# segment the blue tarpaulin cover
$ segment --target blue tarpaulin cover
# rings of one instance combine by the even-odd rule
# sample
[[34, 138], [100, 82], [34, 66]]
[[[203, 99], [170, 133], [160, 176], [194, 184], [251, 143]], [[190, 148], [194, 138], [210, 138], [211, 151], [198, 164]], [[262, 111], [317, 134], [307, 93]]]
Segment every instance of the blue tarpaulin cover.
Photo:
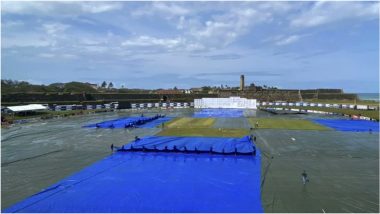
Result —
[[154, 116], [156, 117], [131, 117], [119, 118], [114, 120], [110, 120], [88, 125], [83, 126], [83, 127], [88, 128], [128, 128], [134, 126], [132, 127], [145, 128], [152, 128], [164, 122], [170, 121], [170, 120], [174, 118], [168, 117], [160, 117]]
[[106, 158], [28, 198], [2, 211], [5, 212], [20, 212], [37, 213], [50, 212], [59, 213], [74, 212], [78, 213], [84, 212], [169, 212], [263, 212], [260, 196], [260, 154], [258, 150], [256, 156], [236, 155], [238, 156], [222, 155], [171, 153], [117, 152]]
[[161, 136], [150, 136], [140, 139], [134, 141], [134, 142], [124, 145], [121, 150], [126, 151], [135, 150], [140, 151], [140, 150], [149, 151], [166, 151], [189, 152], [205, 152], [210, 153], [233, 154], [253, 154], [255, 150], [255, 146], [253, 145], [252, 140], [247, 136], [240, 138], [231, 138], [209, 137], [183, 137]]
[[371, 129], [374, 132], [379, 132], [379, 124], [378, 122], [363, 120], [357, 120], [337, 119], [316, 119], [312, 121], [320, 124], [334, 129], [340, 131], [352, 131], [363, 132], [367, 132]]
[[158, 126], [162, 124], [163, 123], [169, 122], [171, 120], [175, 118], [171, 117], [162, 117], [157, 119], [138, 126], [140, 128], [153, 128]]
[[243, 110], [241, 109], [201, 109], [200, 111], [194, 112], [193, 117], [198, 118], [207, 118], [211, 117], [222, 118], [232, 118], [243, 117]]

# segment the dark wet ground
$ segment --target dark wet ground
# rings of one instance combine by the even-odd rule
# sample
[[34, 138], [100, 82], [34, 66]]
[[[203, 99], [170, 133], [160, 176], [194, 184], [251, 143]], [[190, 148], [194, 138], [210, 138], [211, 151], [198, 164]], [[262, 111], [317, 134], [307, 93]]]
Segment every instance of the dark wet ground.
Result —
[[[135, 129], [131, 130], [123, 129], [96, 129], [82, 128], [83, 125], [130, 115], [140, 115], [140, 112], [115, 112], [49, 120], [34, 123], [18, 125], [10, 128], [1, 130], [2, 168], [2, 209], [29, 196], [54, 183], [111, 154], [110, 145], [120, 146], [133, 140], [135, 136], [155, 135], [161, 129]], [[144, 111], [146, 116], [162, 113], [172, 116], [191, 114], [192, 113], [182, 109], [182, 111], [156, 111], [148, 113]]]
[[[262, 203], [266, 212], [379, 212], [379, 134], [327, 131], [272, 130], [268, 129], [254, 131], [258, 145], [264, 153], [262, 163]], [[19, 201], [105, 157], [110, 154], [110, 144], [121, 145], [134, 139], [136, 135], [140, 136], [153, 135], [161, 129], [89, 129], [81, 128], [82, 125], [93, 123], [124, 116], [141, 114], [141, 112], [128, 112], [108, 113], [42, 121], [37, 123], [25, 124], [1, 130], [2, 136], [2, 208]], [[214, 126], [219, 128], [248, 128], [247, 118], [218, 118]], [[332, 116], [304, 115], [273, 115], [262, 111], [255, 112], [251, 111], [247, 114], [259, 117], [318, 118]], [[178, 109], [180, 110], [144, 112], [146, 116], [162, 113], [172, 116], [191, 116], [194, 109]], [[305, 169], [311, 181], [304, 186], [301, 180], [301, 172]]]
[[[265, 212], [379, 212], [379, 180], [378, 135], [374, 134], [327, 131], [259, 130], [255, 134], [257, 138], [257, 143], [267, 157], [263, 158], [262, 172], [264, 180], [262, 188], [262, 199]], [[301, 181], [301, 174], [304, 169], [307, 173], [311, 181], [304, 186]]]

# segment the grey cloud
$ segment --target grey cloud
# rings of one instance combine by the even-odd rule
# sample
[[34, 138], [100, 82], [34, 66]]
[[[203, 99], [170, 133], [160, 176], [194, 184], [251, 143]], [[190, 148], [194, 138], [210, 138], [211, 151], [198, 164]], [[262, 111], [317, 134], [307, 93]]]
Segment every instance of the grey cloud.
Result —
[[237, 54], [219, 54], [221, 55], [216, 55], [204, 56], [207, 58], [213, 60], [234, 60], [242, 58], [244, 56]]
[[201, 55], [191, 54], [193, 55], [189, 55], [189, 57], [194, 58], [206, 58], [212, 60], [234, 60], [243, 58], [243, 56], [239, 54], [223, 54], [207, 55]]
[[316, 56], [328, 54], [333, 53], [339, 50], [319, 50], [321, 51], [316, 51], [308, 54], [304, 54], [300, 56], [295, 57], [294, 59], [305, 59], [310, 58]]
[[6, 14], [30, 14], [40, 16], [75, 16], [79, 14], [88, 13], [94, 14], [107, 12], [115, 10], [119, 10], [123, 8], [123, 4], [119, 2], [39, 2], [27, 1], [21, 2], [9, 1], [3, 3], [2, 12]]
[[300, 15], [294, 18], [290, 23], [291, 26], [296, 27], [313, 27], [343, 20], [348, 20], [354, 18], [359, 19], [378, 18], [379, 14], [379, 2], [331, 2], [319, 1], [314, 3], [312, 7], [308, 10], [303, 11]]

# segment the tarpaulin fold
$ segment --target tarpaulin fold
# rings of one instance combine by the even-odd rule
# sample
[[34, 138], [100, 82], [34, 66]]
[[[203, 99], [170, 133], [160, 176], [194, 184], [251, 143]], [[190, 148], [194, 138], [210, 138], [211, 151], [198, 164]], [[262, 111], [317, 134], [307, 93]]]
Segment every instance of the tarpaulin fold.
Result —
[[164, 151], [171, 152], [169, 151], [184, 152], [204, 152], [209, 153], [232, 154], [254, 154], [256, 149], [253, 143], [253, 139], [247, 136], [241, 138], [211, 137], [184, 137], [162, 136], [149, 136], [138, 139], [119, 148], [119, 151]]
[[131, 127], [140, 128], [153, 128], [162, 123], [167, 122], [174, 118], [170, 117], [167, 117], [159, 115], [157, 115], [153, 117], [129, 117], [119, 118], [114, 120], [110, 120], [92, 124], [86, 125], [82, 127], [89, 128], [133, 128]]

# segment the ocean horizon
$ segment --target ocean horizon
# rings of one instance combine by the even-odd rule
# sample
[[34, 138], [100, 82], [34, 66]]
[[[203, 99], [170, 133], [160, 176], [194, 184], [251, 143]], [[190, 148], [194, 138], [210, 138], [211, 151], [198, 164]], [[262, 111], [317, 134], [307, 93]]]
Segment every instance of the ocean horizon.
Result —
[[378, 93], [355, 93], [358, 95], [359, 99], [364, 100], [369, 100], [380, 101], [380, 97], [379, 99], [380, 94]]

